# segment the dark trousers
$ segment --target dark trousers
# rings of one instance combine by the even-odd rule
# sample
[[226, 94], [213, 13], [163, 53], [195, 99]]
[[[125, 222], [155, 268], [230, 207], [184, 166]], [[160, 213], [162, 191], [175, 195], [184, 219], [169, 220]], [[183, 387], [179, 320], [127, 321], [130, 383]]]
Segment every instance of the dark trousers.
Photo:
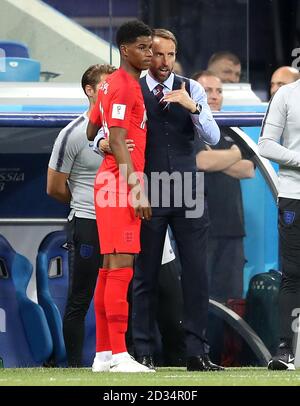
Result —
[[68, 224], [69, 265], [69, 285], [68, 296], [63, 323], [63, 330], [69, 367], [79, 367], [82, 363], [81, 359], [85, 332], [84, 325], [85, 317], [90, 305], [94, 292], [99, 270], [102, 264], [102, 257], [100, 253], [97, 227], [96, 220], [80, 218], [74, 217], [72, 221]]
[[299, 315], [300, 311], [300, 200], [281, 198], [279, 200], [279, 224], [280, 248], [282, 271], [282, 277], [279, 295], [279, 310], [280, 332], [280, 339], [287, 341], [291, 344], [294, 332], [293, 325], [295, 321], [295, 317]]
[[177, 244], [182, 267], [182, 275], [181, 279], [184, 305], [184, 326], [186, 337], [186, 344], [187, 356], [201, 355], [208, 350], [206, 335], [208, 308], [208, 285], [206, 267], [207, 257], [206, 253], [207, 245], [208, 215], [206, 210], [201, 218], [194, 219], [172, 216], [154, 217], [149, 221], [143, 221], [141, 231], [141, 252], [137, 258], [133, 283], [133, 293], [132, 330], [134, 347], [137, 355], [149, 355], [153, 353], [153, 346], [157, 305], [158, 280], [166, 231], [169, 223]]
[[208, 264], [209, 286], [209, 292], [211, 298], [220, 302], [227, 302], [228, 299], [240, 299], [243, 295], [243, 272], [245, 261], [243, 242], [243, 237], [238, 237], [232, 238], [228, 237], [218, 238], [208, 237]]
[[186, 351], [185, 344], [185, 336], [183, 326], [183, 300], [181, 282], [181, 267], [179, 259], [175, 258], [174, 260], [161, 266], [159, 273], [158, 292], [158, 304], [157, 319], [161, 341], [162, 365], [167, 366], [183, 366], [185, 363], [185, 355]]

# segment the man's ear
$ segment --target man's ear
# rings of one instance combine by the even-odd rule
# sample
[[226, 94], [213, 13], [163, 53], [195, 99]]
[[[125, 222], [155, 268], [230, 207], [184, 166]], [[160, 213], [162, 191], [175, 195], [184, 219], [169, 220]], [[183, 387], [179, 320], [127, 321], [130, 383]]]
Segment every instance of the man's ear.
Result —
[[128, 55], [128, 50], [127, 46], [123, 44], [124, 45], [120, 45], [120, 51], [123, 56], [127, 57]]
[[94, 93], [94, 90], [92, 86], [90, 85], [86, 85], [85, 87], [85, 91], [88, 97], [93, 97]]

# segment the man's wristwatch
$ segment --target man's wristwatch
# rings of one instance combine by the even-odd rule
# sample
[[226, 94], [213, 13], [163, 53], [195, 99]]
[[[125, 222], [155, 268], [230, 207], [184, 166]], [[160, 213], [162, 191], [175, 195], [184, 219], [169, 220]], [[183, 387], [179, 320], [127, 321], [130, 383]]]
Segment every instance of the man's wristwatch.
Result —
[[198, 114], [199, 115], [200, 114], [202, 110], [202, 106], [198, 103], [196, 103], [196, 109], [193, 113], [192, 111], [192, 114]]

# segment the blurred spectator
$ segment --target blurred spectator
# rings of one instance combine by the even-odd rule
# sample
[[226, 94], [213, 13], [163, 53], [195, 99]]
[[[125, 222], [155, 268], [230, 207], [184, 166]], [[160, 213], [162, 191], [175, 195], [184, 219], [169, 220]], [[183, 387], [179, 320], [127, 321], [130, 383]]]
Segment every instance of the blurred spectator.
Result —
[[221, 51], [213, 54], [208, 61], [208, 65], [207, 69], [213, 73], [220, 78], [223, 83], [239, 83], [241, 75], [241, 63], [239, 58], [234, 54], [230, 52], [225, 51]]
[[175, 61], [174, 65], [173, 72], [178, 75], [183, 76], [184, 73], [183, 68], [180, 62], [179, 61]]
[[271, 98], [279, 88], [284, 85], [294, 82], [299, 79], [300, 79], [300, 75], [298, 70], [295, 68], [288, 66], [283, 66], [274, 71], [271, 80], [270, 86], [270, 90]]
[[195, 73], [192, 78], [200, 83], [204, 88], [207, 95], [208, 103], [212, 111], [220, 111], [222, 106], [223, 98], [223, 94], [222, 81], [215, 74], [208, 70], [204, 70]]
[[[208, 271], [210, 279], [210, 296], [214, 299], [224, 303], [231, 298], [238, 299], [242, 297], [243, 291], [243, 270], [245, 262], [243, 240], [245, 235], [242, 197], [239, 179], [250, 178], [254, 177], [254, 164], [249, 160], [243, 158], [242, 153], [231, 138], [221, 131], [221, 140], [216, 146], [199, 145], [197, 157], [197, 167], [206, 173], [205, 177], [209, 214], [211, 223], [209, 231], [208, 248]], [[222, 81], [210, 71], [197, 72], [193, 77], [204, 87], [207, 94], [209, 107], [214, 111], [220, 111], [222, 104]]]

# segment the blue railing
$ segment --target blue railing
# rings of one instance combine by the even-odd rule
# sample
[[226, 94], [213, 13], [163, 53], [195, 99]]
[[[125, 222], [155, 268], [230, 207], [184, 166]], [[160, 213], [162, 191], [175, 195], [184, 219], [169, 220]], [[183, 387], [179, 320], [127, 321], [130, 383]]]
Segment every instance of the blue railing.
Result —
[[216, 113], [212, 113], [219, 126], [234, 127], [260, 127], [262, 124], [265, 114], [265, 113], [240, 112], [239, 112], [220, 112]]
[[[63, 127], [78, 116], [78, 113], [0, 113], [0, 127]], [[264, 117], [264, 113], [227, 112], [213, 113], [219, 126], [236, 127], [260, 127]]]
[[58, 127], [63, 127], [67, 125], [71, 121], [78, 117], [81, 114], [75, 113], [0, 113], [0, 127], [41, 127], [45, 128]]

